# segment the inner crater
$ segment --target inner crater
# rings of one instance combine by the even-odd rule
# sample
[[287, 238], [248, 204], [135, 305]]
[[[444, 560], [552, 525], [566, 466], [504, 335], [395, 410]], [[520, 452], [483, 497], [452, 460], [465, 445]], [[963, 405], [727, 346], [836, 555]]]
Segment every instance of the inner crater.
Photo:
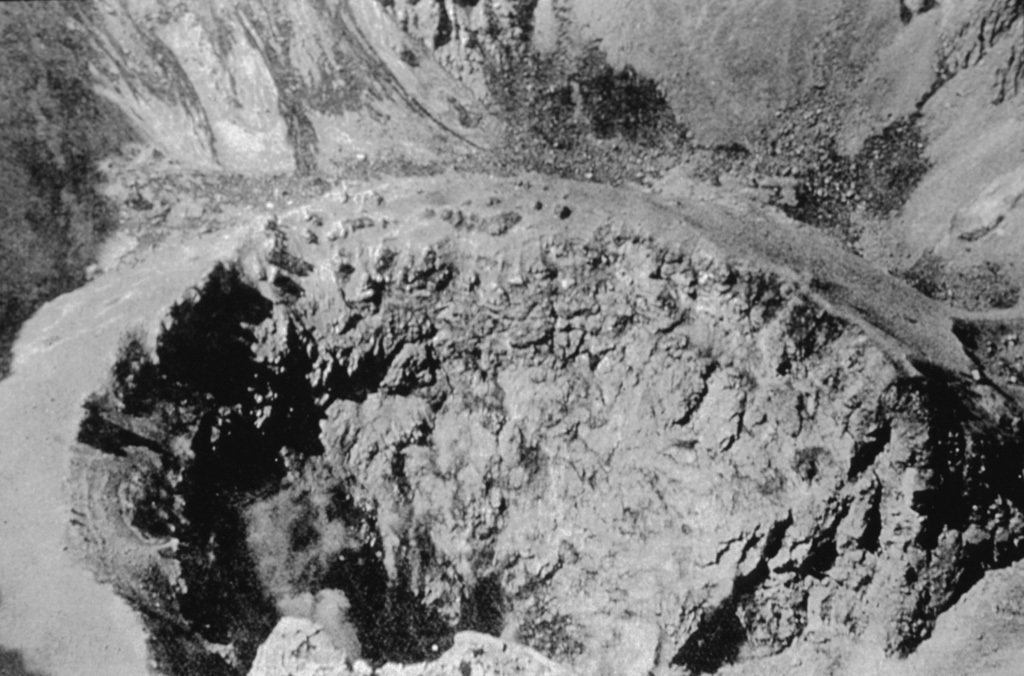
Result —
[[363, 200], [325, 200], [251, 222], [240, 246], [165, 312], [159, 327], [126, 334], [108, 385], [87, 400], [74, 460], [75, 541], [84, 558], [146, 617], [154, 660], [171, 674], [245, 674], [270, 631], [284, 616], [310, 619], [351, 664], [420, 663], [440, 655], [467, 629], [522, 643], [583, 673], [646, 674], [656, 668], [707, 674], [726, 664], [778, 653], [803, 636], [870, 636], [901, 655], [927, 636], [935, 618], [988, 569], [1019, 557], [1021, 517], [1012, 478], [1021, 475], [1013, 430], [1000, 427], [955, 380], [923, 376], [818, 301], [806, 282], [751, 261], [724, 254], [677, 217], [651, 207], [614, 218], [567, 203], [536, 207], [554, 196], [522, 185], [471, 205], [434, 195], [366, 193]]

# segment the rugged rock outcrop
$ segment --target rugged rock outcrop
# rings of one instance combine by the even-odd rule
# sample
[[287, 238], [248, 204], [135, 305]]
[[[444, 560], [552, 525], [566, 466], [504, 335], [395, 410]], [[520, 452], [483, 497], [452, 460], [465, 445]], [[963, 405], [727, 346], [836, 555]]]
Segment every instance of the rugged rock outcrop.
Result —
[[[256, 223], [237, 260], [213, 269], [205, 283], [172, 310], [157, 336], [126, 343], [109, 388], [91, 399], [80, 436], [78, 485], [120, 476], [120, 507], [108, 507], [102, 494], [87, 496], [82, 511], [93, 515], [79, 542], [90, 558], [146, 613], [166, 671], [201, 663], [224, 674], [244, 670], [280, 613], [302, 596], [340, 589], [367, 662], [419, 661], [446, 647], [457, 630], [482, 631], [522, 642], [583, 672], [644, 674], [657, 666], [703, 673], [802, 646], [856, 638], [902, 656], [928, 636], [936, 618], [989, 569], [1014, 562], [1021, 550], [1019, 415], [997, 391], [957, 374], [958, 365], [907, 362], [908, 346], [878, 341], [797, 277], [756, 257], [731, 255], [678, 213], [623, 191], [613, 213], [591, 187], [464, 178], [458, 189], [433, 182], [399, 182], [351, 194], [339, 191]], [[899, 312], [927, 322], [927, 312], [906, 305]]]
[[322, 627], [307, 619], [286, 616], [279, 621], [265, 643], [260, 648], [249, 672], [250, 676], [347, 676], [352, 673], [351, 668], [353, 658], [346, 653], [337, 649]]
[[499, 676], [503, 674], [517, 674], [523, 676], [572, 676], [571, 672], [537, 652], [523, 646], [505, 642], [489, 635], [472, 632], [460, 632], [454, 637], [453, 646], [433, 662], [405, 665], [389, 664], [375, 670], [364, 662], [350, 660], [323, 639], [321, 629], [309, 621], [286, 617], [279, 622], [265, 644], [260, 649], [249, 676], [348, 676], [355, 674], [386, 676], [444, 676], [454, 674], [473, 674], [477, 676]]

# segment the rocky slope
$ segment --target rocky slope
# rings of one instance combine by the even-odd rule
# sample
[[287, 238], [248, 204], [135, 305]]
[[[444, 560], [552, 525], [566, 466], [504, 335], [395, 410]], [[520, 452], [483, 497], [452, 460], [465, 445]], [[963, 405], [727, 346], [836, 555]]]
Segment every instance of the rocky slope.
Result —
[[[463, 3], [452, 0], [396, 1], [393, 12], [397, 22], [429, 48], [451, 73], [505, 108], [525, 114], [530, 139], [539, 140], [539, 165], [569, 175], [644, 181], [677, 164], [697, 178], [725, 181], [804, 220], [831, 229], [883, 268], [911, 275], [924, 291], [975, 309], [1015, 305], [1022, 281], [1017, 240], [1020, 194], [1016, 171], [1024, 160], [1018, 98], [1024, 86], [1021, 47], [1024, 36], [1024, 8], [1015, 0], [959, 0], [941, 3], [870, 0], [842, 3], [775, 0], [744, 2], [641, 0], [630, 2], [576, 2], [569, 0]], [[607, 167], [604, 148], [586, 142], [586, 136], [619, 136], [625, 127], [657, 144], [657, 152], [642, 153], [634, 165], [627, 148], [615, 147], [618, 162]], [[984, 287], [992, 282], [1007, 289], [1001, 294], [985, 294]], [[686, 138], [681, 150], [670, 138]], [[666, 136], [666, 119], [677, 127]]]
[[[318, 620], [338, 649], [369, 664], [427, 659], [460, 630], [483, 631], [526, 644], [582, 672], [645, 674], [656, 668], [703, 673], [802, 646], [857, 641], [902, 656], [928, 636], [936, 618], [989, 569], [1015, 561], [1021, 547], [1019, 416], [998, 391], [972, 382], [961, 363], [908, 362], [913, 346], [871, 339], [868, 323], [832, 308], [810, 283], [758, 256], [731, 254], [719, 246], [724, 231], [626, 192], [610, 197], [586, 185], [463, 178], [391, 182], [349, 194], [339, 190], [254, 223], [237, 253], [169, 311], [155, 336], [132, 336], [123, 346], [109, 386], [89, 399], [74, 458], [78, 547], [144, 613], [160, 666], [170, 673], [240, 673], [280, 615]], [[933, 322], [928, 309], [900, 308], [913, 322]], [[760, 226], [748, 222], [746, 238], [758, 241]]]
[[[453, 162], [495, 142], [495, 125], [468, 91], [431, 60], [406, 57], [424, 50], [402, 34], [374, 1], [193, 3], [102, 0], [83, 3], [4, 2], [0, 9], [0, 54], [5, 65], [0, 74], [0, 172], [3, 194], [0, 288], [0, 372], [5, 371], [13, 329], [44, 301], [83, 282], [106, 237], [139, 211], [167, 211], [138, 191], [150, 176], [181, 168], [248, 175], [359, 171], [397, 165], [405, 172]], [[107, 183], [125, 179], [124, 193], [109, 194]], [[154, 168], [144, 164], [154, 153], [162, 159]], [[140, 162], [118, 162], [122, 153]]]

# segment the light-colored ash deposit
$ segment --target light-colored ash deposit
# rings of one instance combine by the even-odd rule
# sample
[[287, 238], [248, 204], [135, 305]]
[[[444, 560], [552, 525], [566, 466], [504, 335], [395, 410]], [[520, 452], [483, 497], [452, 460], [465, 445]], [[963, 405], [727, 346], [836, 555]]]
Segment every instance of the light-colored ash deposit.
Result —
[[1018, 675], [1024, 649], [1024, 312], [1019, 293], [1024, 277], [1024, 4], [1010, 0], [795, 2], [515, 0], [94, 0], [0, 4], [0, 218], [0, 673], [4, 676], [377, 676]]

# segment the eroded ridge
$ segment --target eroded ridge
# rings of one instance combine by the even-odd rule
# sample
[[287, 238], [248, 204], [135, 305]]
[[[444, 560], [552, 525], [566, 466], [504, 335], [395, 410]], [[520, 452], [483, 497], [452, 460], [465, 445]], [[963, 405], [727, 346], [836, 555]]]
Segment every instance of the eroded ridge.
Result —
[[936, 617], [991, 567], [1007, 565], [1021, 554], [1019, 416], [1001, 396], [981, 385], [907, 373], [860, 330], [819, 307], [800, 283], [728, 256], [703, 240], [643, 222], [610, 218], [566, 231], [562, 221], [589, 217], [569, 203], [551, 207], [526, 190], [472, 207], [427, 194], [399, 214], [372, 190], [327, 212], [309, 208], [262, 220], [235, 262], [219, 266], [170, 312], [158, 336], [128, 336], [109, 387], [89, 400], [75, 464], [79, 546], [96, 570], [114, 582], [149, 621], [154, 654], [168, 673], [244, 673], [279, 616], [302, 616], [320, 624], [346, 659], [376, 663], [424, 661], [447, 648], [457, 631], [474, 630], [521, 642], [582, 672], [645, 674], [658, 665], [704, 674], [730, 662], [774, 654], [797, 642], [856, 636], [904, 654], [928, 634]]

